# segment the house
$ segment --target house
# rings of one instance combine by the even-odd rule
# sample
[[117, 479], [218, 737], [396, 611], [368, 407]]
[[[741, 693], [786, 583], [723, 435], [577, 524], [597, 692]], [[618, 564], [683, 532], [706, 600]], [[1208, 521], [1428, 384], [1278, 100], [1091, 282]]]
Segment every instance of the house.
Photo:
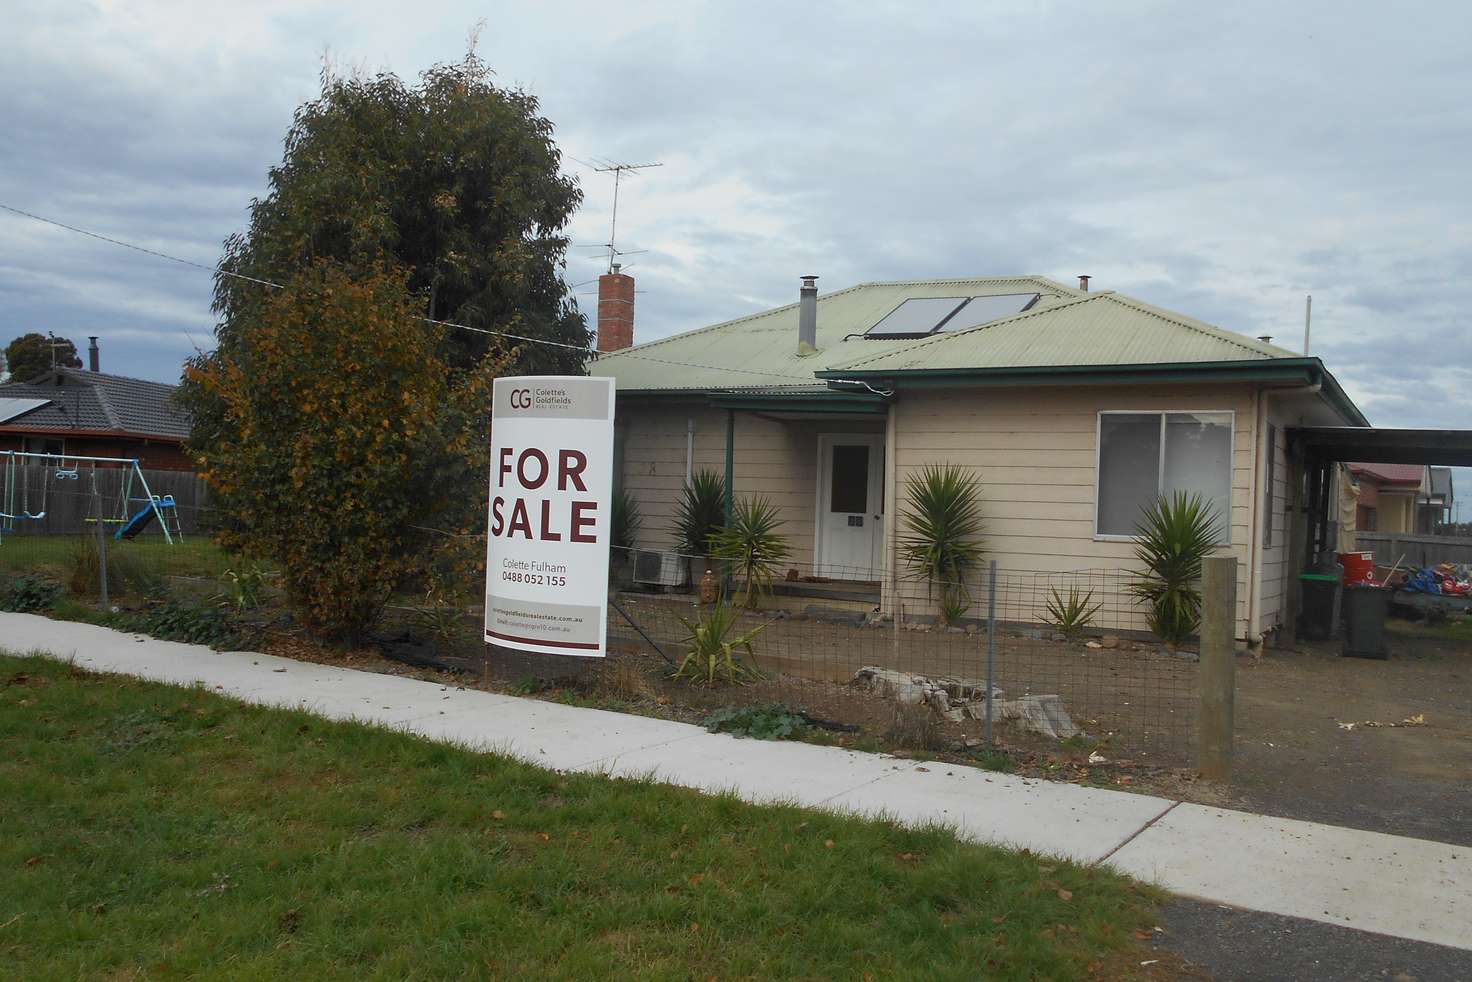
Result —
[[95, 343], [91, 350], [93, 370], [55, 367], [39, 377], [0, 385], [0, 449], [82, 456], [137, 458], [145, 469], [188, 471], [194, 467], [182, 446], [190, 434], [189, 418], [173, 401], [177, 386], [98, 372]]
[[642, 509], [644, 546], [673, 547], [669, 526], [687, 475], [701, 467], [726, 472], [737, 495], [764, 494], [780, 507], [797, 565], [831, 578], [879, 581], [881, 606], [893, 610], [907, 574], [899, 554], [894, 502], [903, 500], [906, 482], [928, 463], [951, 462], [969, 467], [982, 485], [986, 556], [1016, 574], [1133, 568], [1132, 534], [1143, 503], [1176, 489], [1202, 493], [1226, 520], [1223, 548], [1239, 559], [1238, 636], [1254, 641], [1286, 620], [1290, 471], [1284, 430], [1291, 426], [1365, 427], [1368, 422], [1320, 360], [1119, 294], [1068, 286], [1041, 276], [867, 282], [819, 296], [815, 277], [805, 277], [796, 303], [633, 347], [611, 350], [632, 333], [633, 303], [618, 306], [619, 329], [590, 372], [616, 378], [619, 481]]
[[1430, 468], [1417, 464], [1373, 463], [1349, 463], [1348, 469], [1357, 491], [1355, 521], [1357, 531], [1399, 534], [1410, 534], [1420, 531], [1430, 516], [1423, 514], [1424, 502], [1431, 492]]
[[1452, 468], [1448, 467], [1431, 467], [1429, 476], [1430, 488], [1428, 499], [1422, 506], [1422, 517], [1418, 519], [1418, 529], [1427, 533], [1437, 533], [1442, 526], [1454, 523], [1455, 506]]

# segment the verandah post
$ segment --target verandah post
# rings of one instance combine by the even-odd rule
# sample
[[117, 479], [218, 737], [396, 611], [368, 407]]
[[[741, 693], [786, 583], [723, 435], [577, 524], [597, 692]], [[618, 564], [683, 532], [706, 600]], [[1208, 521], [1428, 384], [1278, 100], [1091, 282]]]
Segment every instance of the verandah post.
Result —
[[1204, 778], [1225, 781], [1230, 779], [1233, 759], [1235, 674], [1235, 636], [1237, 577], [1237, 559], [1231, 555], [1203, 559], [1199, 676], [1200, 693], [1198, 767]]

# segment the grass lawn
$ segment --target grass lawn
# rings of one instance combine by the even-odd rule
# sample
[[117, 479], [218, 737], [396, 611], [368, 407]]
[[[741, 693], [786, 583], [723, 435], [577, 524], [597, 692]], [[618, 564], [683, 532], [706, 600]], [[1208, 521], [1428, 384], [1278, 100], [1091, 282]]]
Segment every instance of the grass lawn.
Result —
[[221, 975], [236, 978], [574, 977], [705, 978], [1059, 978], [1128, 976], [1141, 957], [1135, 933], [1150, 926], [1157, 894], [1109, 872], [959, 841], [946, 829], [916, 829], [783, 806], [756, 806], [648, 783], [556, 773], [387, 731], [237, 703], [206, 692], [82, 672], [60, 662], [0, 655], [0, 955], [10, 978]]
[[[131, 564], [156, 576], [171, 575], [217, 577], [238, 562], [202, 533], [170, 545], [161, 535], [148, 535], [125, 541], [107, 540], [110, 561]], [[0, 568], [15, 574], [43, 570], [64, 579], [75, 564], [77, 554], [84, 540], [94, 540], [91, 533], [72, 535], [6, 535], [0, 543]]]

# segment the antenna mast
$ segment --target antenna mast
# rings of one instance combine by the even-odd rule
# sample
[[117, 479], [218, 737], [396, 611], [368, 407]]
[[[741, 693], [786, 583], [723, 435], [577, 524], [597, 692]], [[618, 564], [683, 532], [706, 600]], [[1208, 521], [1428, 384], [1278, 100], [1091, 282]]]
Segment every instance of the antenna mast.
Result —
[[637, 164], [620, 163], [593, 158], [603, 165], [593, 168], [598, 172], [612, 172], [615, 178], [610, 236], [607, 246], [609, 261], [609, 272], [612, 272], [619, 252], [616, 247], [616, 234], [618, 193], [623, 173], [636, 173], [641, 170], [663, 166], [660, 162]]

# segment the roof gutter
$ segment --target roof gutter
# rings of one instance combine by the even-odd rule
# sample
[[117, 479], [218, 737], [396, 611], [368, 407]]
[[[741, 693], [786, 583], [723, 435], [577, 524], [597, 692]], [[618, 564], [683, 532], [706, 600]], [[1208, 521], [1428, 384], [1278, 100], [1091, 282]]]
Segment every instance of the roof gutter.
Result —
[[138, 440], [147, 442], [168, 443], [182, 445], [188, 438], [184, 437], [119, 430], [102, 430], [65, 427], [47, 427], [0, 424], [0, 434], [57, 436], [126, 439]]
[[1351, 426], [1371, 425], [1316, 356], [1245, 361], [1156, 363], [1109, 366], [1092, 365], [954, 369], [919, 369], [895, 371], [878, 371], [849, 368], [816, 372], [816, 377], [832, 384], [851, 379], [869, 381], [888, 388], [928, 388], [964, 385], [1061, 385], [1192, 382], [1290, 382], [1308, 386], [1321, 385], [1324, 398]]

